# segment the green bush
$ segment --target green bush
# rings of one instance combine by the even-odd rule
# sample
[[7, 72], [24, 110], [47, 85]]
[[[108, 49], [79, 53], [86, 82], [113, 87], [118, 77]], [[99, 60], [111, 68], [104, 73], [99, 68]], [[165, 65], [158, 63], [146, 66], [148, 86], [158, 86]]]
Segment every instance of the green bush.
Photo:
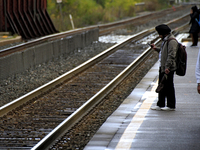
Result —
[[[136, 12], [135, 11], [135, 4], [141, 2], [145, 2], [147, 5], [146, 10], [156, 10], [160, 8], [166, 7], [167, 2], [162, 0], [108, 0], [62, 0], [62, 4], [58, 4], [57, 5], [56, 0], [47, 0], [48, 4], [47, 9], [48, 7], [48, 12], [57, 30], [62, 31], [68, 30], [72, 29], [72, 28], [69, 16], [71, 14], [73, 18], [75, 28], [78, 28], [101, 23], [106, 23], [134, 16]], [[60, 11], [60, 7], [61, 9], [62, 11]]]

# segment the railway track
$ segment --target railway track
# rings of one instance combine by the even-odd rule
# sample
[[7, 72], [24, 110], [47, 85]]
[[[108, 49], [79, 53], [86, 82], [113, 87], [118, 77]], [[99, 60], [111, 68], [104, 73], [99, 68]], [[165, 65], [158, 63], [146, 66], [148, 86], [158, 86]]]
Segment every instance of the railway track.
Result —
[[[125, 28], [132, 28], [134, 26], [139, 26], [152, 21], [155, 21], [167, 15], [165, 14], [169, 14], [168, 15], [174, 12], [174, 9], [172, 12], [172, 9], [167, 9], [159, 12], [150, 13], [142, 16], [137, 16], [139, 17], [124, 20], [112, 23], [105, 24], [103, 25], [99, 25], [99, 29], [100, 35], [108, 34], [118, 29]], [[183, 9], [191, 9], [189, 8], [185, 8], [189, 6], [180, 6], [182, 7], [178, 7], [177, 6], [176, 11], [179, 11]], [[190, 13], [186, 14], [189, 15], [189, 14]]]
[[[100, 37], [102, 35], [108, 34], [113, 31], [119, 29], [124, 28], [130, 26], [138, 26], [146, 23], [152, 20], [157, 20], [155, 19], [161, 18], [167, 14], [175, 13], [173, 9], [165, 9], [167, 10], [157, 11], [159, 12], [149, 13], [149, 14], [124, 20], [106, 24], [94, 26], [87, 27], [73, 30], [60, 33], [54, 34], [33, 40], [19, 44], [18, 45], [0, 50], [0, 57], [1, 57], [20, 51], [22, 51], [27, 48], [30, 47], [44, 43], [48, 41], [52, 41], [60, 39], [74, 34], [81, 33], [97, 28], [99, 28], [99, 33]], [[180, 11], [187, 8], [188, 8], [189, 11], [189, 6], [180, 6], [176, 8], [176, 11]], [[189, 15], [189, 14], [190, 13], [186, 14]]]
[[[0, 77], [1, 83], [0, 97], [1, 101], [0, 102], [0, 107], [27, 93], [57, 77], [58, 76], [80, 64], [101, 52], [105, 48], [114, 43], [106, 44], [102, 44], [105, 42], [101, 42], [102, 36], [99, 41], [92, 44], [86, 47], [81, 49], [76, 46], [74, 46], [78, 48], [70, 51], [72, 52], [69, 54], [71, 46], [68, 46], [68, 42], [76, 43], [73, 41], [78, 40], [74, 38], [70, 40], [58, 40], [39, 45], [32, 47], [21, 49], [23, 51], [1, 58], [0, 56], [0, 62], [2, 62], [0, 66], [1, 73]], [[153, 27], [158, 24], [165, 22], [172, 18], [176, 16], [180, 16], [180, 12], [184, 15], [185, 11], [177, 11], [177, 12], [173, 15], [169, 13], [166, 17], [156, 19], [150, 21], [146, 24], [139, 25], [137, 26], [133, 25], [134, 30], [124, 29], [119, 29], [118, 31], [114, 32], [115, 34], [122, 33], [122, 35], [132, 35], [144, 29]], [[41, 70], [45, 67], [46, 72]], [[42, 63], [41, 61], [46, 61], [48, 60], [50, 61]], [[78, 58], [82, 55], [85, 57]], [[65, 57], [59, 57], [63, 55]], [[190, 19], [186, 20], [186, 22]]]
[[[75, 124], [97, 104], [103, 99], [122, 81], [132, 72], [138, 68], [142, 63], [150, 57], [152, 52], [146, 45], [142, 44], [143, 38], [148, 36], [149, 40], [153, 41], [156, 43], [160, 42], [156, 39], [150, 39], [156, 35], [152, 28], [148, 30], [145, 30], [133, 36], [122, 43], [117, 44], [79, 66], [56, 79], [39, 88], [0, 108], [1, 120], [0, 137], [0, 149], [29, 149], [35, 146], [33, 149], [43, 149], [50, 146], [59, 137], [66, 131], [70, 129]], [[177, 23], [170, 22], [171, 25], [178, 26], [184, 24], [185, 20], [177, 19]]]

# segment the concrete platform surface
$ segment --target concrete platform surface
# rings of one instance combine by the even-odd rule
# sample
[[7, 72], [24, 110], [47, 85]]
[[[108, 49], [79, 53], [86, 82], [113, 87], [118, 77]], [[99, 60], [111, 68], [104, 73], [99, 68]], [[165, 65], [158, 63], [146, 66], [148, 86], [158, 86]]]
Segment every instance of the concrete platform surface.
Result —
[[183, 44], [187, 46], [188, 60], [186, 76], [182, 77], [176, 75], [174, 80], [176, 95], [176, 111], [159, 111], [151, 110], [150, 107], [156, 105], [158, 96], [155, 92], [157, 85], [159, 63], [157, 62], [143, 79], [132, 92], [129, 97], [127, 97], [118, 109], [108, 118], [85, 148], [84, 150], [154, 150], [200, 150], [200, 96], [197, 92], [197, 87], [195, 75], [195, 69], [198, 51], [200, 47], [190, 47], [191, 42], [184, 42]]

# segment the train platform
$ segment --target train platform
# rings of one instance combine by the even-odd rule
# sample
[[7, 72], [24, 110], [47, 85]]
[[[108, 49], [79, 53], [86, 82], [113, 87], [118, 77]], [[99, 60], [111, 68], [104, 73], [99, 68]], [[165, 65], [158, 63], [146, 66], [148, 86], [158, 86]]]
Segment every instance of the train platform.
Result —
[[132, 92], [124, 101], [120, 106], [107, 120], [101, 127], [84, 149], [85, 150], [161, 150], [159, 149], [168, 150], [200, 150], [200, 96], [197, 92], [197, 87], [195, 75], [195, 70], [196, 62], [200, 45], [197, 47], [190, 47], [191, 42], [183, 42], [187, 47], [188, 60], [187, 65], [187, 74], [183, 77], [175, 75], [174, 77], [174, 81], [176, 97], [176, 111], [161, 111], [151, 110], [150, 107], [156, 105], [158, 95], [155, 91], [158, 80], [158, 73], [159, 63], [157, 62], [146, 75], [143, 79]]

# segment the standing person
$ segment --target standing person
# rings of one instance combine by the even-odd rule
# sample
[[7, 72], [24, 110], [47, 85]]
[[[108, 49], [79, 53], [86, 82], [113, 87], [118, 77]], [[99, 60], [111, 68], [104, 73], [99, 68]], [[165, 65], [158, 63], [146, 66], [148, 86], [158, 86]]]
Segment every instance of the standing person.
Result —
[[[171, 33], [171, 29], [166, 25], [164, 24], [162, 24], [155, 27], [155, 28], [158, 33], [160, 38], [162, 39], [162, 43], [160, 48], [158, 48], [153, 44], [151, 44], [151, 46], [155, 51], [159, 52], [159, 59], [160, 63], [159, 70], [159, 84], [164, 75], [167, 74], [167, 80], [164, 85], [164, 87], [158, 94], [158, 99], [157, 106], [151, 107], [152, 110], [167, 110], [165, 111], [175, 110], [176, 106], [176, 102], [174, 84], [174, 73], [177, 67], [176, 64], [176, 54], [178, 47], [178, 42], [174, 39], [173, 39], [168, 42], [167, 40], [171, 38], [175, 38], [173, 34]], [[166, 108], [165, 101], [167, 97], [167, 106]]]
[[199, 51], [196, 65], [196, 73], [195, 71], [197, 82], [197, 90], [200, 95], [200, 49]]
[[197, 46], [198, 42], [199, 25], [198, 24], [196, 20], [197, 19], [199, 19], [198, 10], [197, 6], [193, 6], [191, 9], [190, 14], [191, 19], [189, 24], [191, 24], [191, 26], [189, 32], [192, 39], [192, 43], [191, 47], [193, 46]]

